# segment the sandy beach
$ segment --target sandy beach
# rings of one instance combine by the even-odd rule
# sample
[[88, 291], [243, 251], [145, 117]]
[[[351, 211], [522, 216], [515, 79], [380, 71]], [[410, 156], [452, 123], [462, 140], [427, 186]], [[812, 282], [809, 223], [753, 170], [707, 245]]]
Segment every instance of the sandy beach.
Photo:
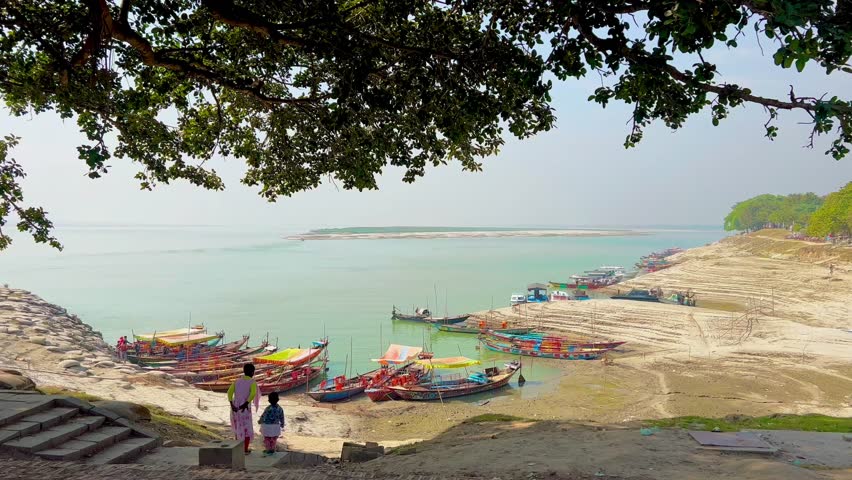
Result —
[[[336, 456], [343, 440], [376, 441], [392, 446], [436, 438], [473, 416], [485, 413], [518, 415], [537, 420], [580, 422], [587, 425], [634, 425], [637, 420], [689, 415], [708, 416], [822, 413], [837, 416], [852, 416], [852, 328], [848, 309], [852, 302], [852, 266], [850, 250], [784, 240], [775, 232], [761, 232], [686, 251], [673, 258], [677, 266], [619, 284], [616, 289], [657, 286], [668, 292], [690, 288], [697, 293], [698, 307], [612, 300], [549, 303], [477, 313], [472, 320], [487, 317], [573, 336], [627, 341], [626, 346], [610, 356], [608, 361], [534, 361], [526, 369], [542, 363], [562, 374], [536, 396], [498, 393], [486, 402], [405, 403], [401, 402], [372, 403], [365, 399], [336, 405], [319, 405], [297, 392], [283, 397], [289, 427], [284, 440], [291, 448]], [[25, 370], [40, 386], [55, 385], [106, 398], [158, 405], [173, 413], [220, 425], [228, 420], [225, 395], [197, 390], [160, 372], [145, 372], [131, 365], [115, 365], [104, 342], [93, 329], [74, 316], [28, 292], [3, 287], [0, 291], [0, 365]], [[837, 265], [829, 278], [827, 262]]]

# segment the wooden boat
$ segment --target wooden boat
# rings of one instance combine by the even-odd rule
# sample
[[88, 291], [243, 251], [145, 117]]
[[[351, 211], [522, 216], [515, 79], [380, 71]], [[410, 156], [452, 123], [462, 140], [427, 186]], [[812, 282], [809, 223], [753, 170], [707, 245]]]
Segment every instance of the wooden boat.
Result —
[[370, 385], [375, 380], [386, 377], [382, 372], [385, 368], [381, 368], [348, 379], [344, 376], [337, 376], [332, 379], [324, 381], [317, 387], [308, 392], [308, 395], [315, 400], [321, 402], [332, 402], [346, 400], [363, 393]]
[[[184, 380], [190, 383], [195, 383], [206, 382], [221, 379], [235, 378], [243, 374], [243, 370], [244, 364], [240, 362], [235, 362], [230, 365], [214, 368], [209, 370], [193, 371], [170, 371], [169, 373], [176, 378]], [[258, 365], [256, 368], [256, 375], [276, 368], [274, 365]]]
[[590, 298], [586, 290], [579, 289], [569, 293], [565, 291], [560, 290], [556, 290], [551, 292], [550, 297], [551, 301], [576, 301], [589, 300]]
[[324, 361], [321, 365], [315, 366], [305, 366], [294, 369], [289, 369], [277, 375], [272, 372], [267, 372], [265, 379], [258, 379], [258, 385], [261, 395], [266, 395], [273, 392], [282, 393], [307, 384], [325, 373], [326, 369], [326, 365]]
[[445, 324], [454, 324], [466, 321], [470, 316], [470, 314], [444, 317], [433, 317], [431, 313], [428, 309], [417, 309], [414, 315], [398, 312], [394, 306], [392, 313], [392, 319], [408, 321], [413, 321], [426, 323]]
[[506, 369], [489, 368], [482, 372], [458, 379], [444, 380], [436, 380], [403, 386], [391, 386], [390, 388], [401, 400], [416, 401], [441, 400], [485, 392], [506, 386], [514, 375], [521, 369], [520, 362], [514, 361], [506, 365]]
[[514, 355], [522, 355], [543, 358], [548, 358], [568, 360], [589, 360], [598, 358], [605, 353], [627, 342], [603, 342], [581, 343], [565, 337], [546, 335], [533, 333], [524, 335], [511, 335], [492, 332], [488, 332], [480, 336], [480, 340], [487, 349]]
[[[162, 347], [151, 347], [150, 343], [142, 342], [137, 342], [142, 345], [141, 349], [142, 353], [138, 355], [132, 348], [128, 353], [128, 359], [131, 363], [142, 364], [151, 364], [163, 362], [186, 361], [199, 360], [213, 357], [220, 354], [238, 352], [248, 342], [249, 336], [243, 336], [242, 339], [222, 345], [215, 346], [186, 344], [176, 346], [162, 345], [168, 349], [168, 353], [162, 353]], [[157, 342], [161, 341], [158, 337]], [[186, 354], [188, 349], [189, 355]]]
[[651, 291], [647, 290], [631, 289], [628, 293], [624, 294], [615, 295], [610, 297], [611, 299], [626, 300], [640, 301], [647, 302], [655, 302], [659, 303], [661, 300], [658, 295], [651, 293]]
[[[435, 326], [440, 331], [454, 333], [479, 334], [487, 331], [491, 329], [448, 324], [450, 325], [439, 324]], [[535, 328], [522, 327], [520, 328], [493, 329], [494, 332], [509, 334], [524, 334], [532, 332]]]
[[208, 369], [216, 366], [228, 364], [237, 361], [243, 361], [266, 351], [266, 345], [264, 344], [257, 347], [234, 352], [229, 352], [225, 351], [213, 353], [203, 356], [192, 356], [188, 358], [180, 358], [153, 362], [151, 361], [139, 361], [138, 364], [144, 368], [151, 369], [191, 370]]
[[292, 348], [279, 351], [268, 355], [253, 358], [254, 363], [259, 364], [269, 364], [292, 367], [308, 364], [314, 361], [320, 354], [324, 352], [328, 345], [328, 339], [320, 339], [322, 340], [312, 342], [311, 348], [304, 349], [302, 348]]
[[[262, 395], [265, 395], [272, 392], [284, 392], [305, 384], [323, 374], [325, 370], [325, 363], [320, 365], [304, 366], [296, 368], [282, 367], [278, 367], [264, 372], [260, 375], [256, 374], [254, 378], [257, 383]], [[239, 375], [229, 378], [222, 378], [215, 380], [195, 383], [194, 387], [215, 392], [227, 392], [230, 386]]]
[[192, 327], [161, 331], [152, 333], [134, 334], [133, 336], [136, 341], [145, 342], [151, 342], [154, 338], [165, 337], [169, 337], [183, 335], [193, 335], [207, 332], [206, 328], [202, 325], [192, 326]]
[[381, 358], [372, 360], [383, 366], [380, 377], [373, 380], [365, 391], [371, 401], [384, 401], [398, 398], [389, 387], [393, 385], [402, 385], [417, 381], [420, 371], [414, 368], [413, 359], [419, 359], [424, 360], [432, 357], [431, 353], [423, 352], [421, 348], [401, 345], [391, 344], [386, 352]]

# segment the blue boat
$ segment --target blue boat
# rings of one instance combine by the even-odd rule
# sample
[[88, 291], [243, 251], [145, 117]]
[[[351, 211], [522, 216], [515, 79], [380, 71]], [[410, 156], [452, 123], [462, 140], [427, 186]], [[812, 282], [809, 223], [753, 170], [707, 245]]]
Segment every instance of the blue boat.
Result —
[[333, 402], [346, 400], [356, 396], [364, 392], [370, 385], [373, 378], [383, 370], [377, 368], [376, 370], [348, 379], [344, 376], [339, 376], [332, 379], [323, 381], [320, 385], [308, 392], [308, 395], [315, 400], [321, 402]]
[[547, 292], [548, 290], [548, 286], [540, 283], [533, 283], [527, 286], [527, 303], [541, 303], [550, 301], [549, 300]]

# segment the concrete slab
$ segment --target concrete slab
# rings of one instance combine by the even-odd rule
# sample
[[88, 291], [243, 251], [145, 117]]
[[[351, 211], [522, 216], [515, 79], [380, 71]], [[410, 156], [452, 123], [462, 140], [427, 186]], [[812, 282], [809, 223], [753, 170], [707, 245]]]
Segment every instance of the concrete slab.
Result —
[[34, 454], [47, 460], [71, 461], [80, 459], [93, 453], [99, 449], [96, 443], [77, 440], [71, 440], [59, 445], [55, 448], [44, 450]]
[[56, 446], [73, 438], [87, 431], [87, 426], [84, 424], [65, 424], [56, 426], [33, 435], [27, 436], [0, 444], [0, 448], [7, 450], [18, 450], [27, 453], [33, 453]]
[[110, 427], [102, 427], [94, 431], [85, 433], [77, 437], [78, 440], [93, 442], [98, 444], [101, 448], [105, 448], [129, 437], [131, 433], [130, 429], [123, 427]]
[[159, 442], [155, 439], [141, 437], [124, 440], [102, 451], [98, 452], [86, 461], [87, 464], [98, 465], [125, 463], [150, 450], [157, 447]]
[[244, 445], [242, 441], [236, 440], [219, 440], [210, 442], [202, 447], [198, 451], [198, 466], [225, 466], [234, 469], [241, 469], [245, 468], [245, 460], [246, 456], [243, 451]]
[[28, 435], [39, 432], [41, 429], [41, 424], [35, 422], [20, 421], [13, 423], [9, 424], [2, 427], [3, 430], [12, 431], [18, 431], [22, 435]]
[[12, 393], [0, 392], [0, 401], [29, 402], [33, 402], [33, 397], [24, 395], [19, 395]]
[[22, 436], [22, 434], [20, 431], [12, 430], [0, 430], [0, 444], [10, 441], [14, 440]]
[[41, 429], [44, 430], [59, 424], [73, 417], [79, 413], [79, 410], [75, 408], [63, 407], [55, 407], [26, 417], [21, 420], [24, 421], [33, 422], [41, 424]]
[[95, 406], [90, 403], [84, 400], [72, 397], [64, 396], [56, 396], [55, 399], [57, 406], [76, 408], [81, 412], [89, 412]]
[[755, 430], [754, 433], [779, 450], [781, 457], [790, 462], [796, 462], [802, 465], [823, 467], [835, 469], [852, 468], [852, 442], [845, 440], [843, 433], [833, 433], [811, 432], [779, 430]]
[[702, 448], [713, 450], [734, 452], [757, 453], [771, 454], [775, 453], [777, 449], [764, 441], [756, 434], [752, 432], [722, 432], [688, 431], [689, 435], [700, 444]]
[[83, 424], [87, 425], [89, 431], [93, 431], [99, 428], [105, 422], [105, 418], [100, 416], [79, 416], [70, 419], [67, 423], [76, 423]]
[[43, 397], [35, 397], [38, 401], [24, 402], [0, 402], [0, 426], [15, 422], [27, 416], [43, 411], [52, 407], [53, 403], [52, 399], [46, 399]]

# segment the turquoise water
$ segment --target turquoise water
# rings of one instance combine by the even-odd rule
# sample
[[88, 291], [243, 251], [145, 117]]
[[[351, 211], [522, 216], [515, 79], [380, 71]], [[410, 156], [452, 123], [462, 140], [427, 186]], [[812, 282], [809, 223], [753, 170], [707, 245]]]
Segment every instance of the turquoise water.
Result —
[[[605, 264], [631, 266], [641, 255], [673, 246], [694, 247], [723, 238], [721, 230], [655, 230], [651, 235], [616, 237], [474, 238], [446, 239], [286, 241], [281, 236], [290, 232], [267, 230], [235, 230], [218, 227], [65, 227], [59, 232], [66, 249], [60, 254], [20, 238], [13, 249], [0, 255], [0, 282], [31, 291], [71, 311], [102, 332], [109, 342], [121, 335], [174, 328], [202, 322], [212, 330], [224, 330], [230, 340], [249, 333], [255, 343], [267, 335], [281, 347], [304, 346], [326, 334], [330, 339], [331, 371], [341, 373], [351, 351], [356, 371], [366, 371], [390, 342], [432, 347], [437, 356], [466, 355], [489, 364], [502, 358], [496, 353], [477, 350], [474, 335], [437, 333], [421, 324], [390, 320], [393, 304], [406, 311], [428, 303], [438, 313], [456, 314], [505, 306], [512, 293], [523, 292], [528, 282], [565, 281], [570, 275]], [[528, 380], [541, 376], [525, 374]]]

